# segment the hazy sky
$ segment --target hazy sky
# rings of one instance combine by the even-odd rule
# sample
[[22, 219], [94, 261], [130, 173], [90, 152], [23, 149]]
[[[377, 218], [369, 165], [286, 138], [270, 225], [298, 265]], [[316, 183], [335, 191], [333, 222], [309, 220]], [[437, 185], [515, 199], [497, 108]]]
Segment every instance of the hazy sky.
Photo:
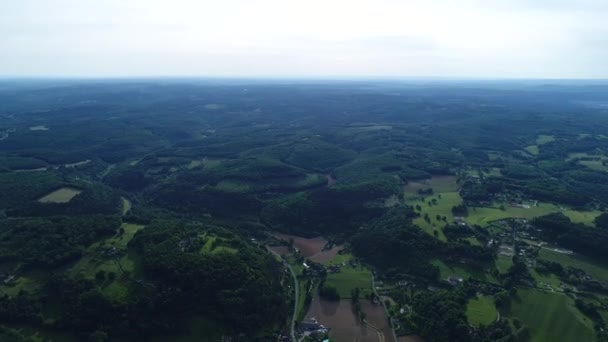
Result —
[[319, 76], [342, 77], [350, 76], [514, 78], [608, 78], [608, 0], [297, 0], [0, 0], [0, 76], [231, 76], [262, 77]]

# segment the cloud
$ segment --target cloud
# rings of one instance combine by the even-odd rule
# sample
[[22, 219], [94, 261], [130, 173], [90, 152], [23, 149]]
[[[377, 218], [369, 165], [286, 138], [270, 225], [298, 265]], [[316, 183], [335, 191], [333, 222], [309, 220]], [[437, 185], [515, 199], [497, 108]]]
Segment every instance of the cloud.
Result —
[[330, 1], [240, 0], [213, 1], [209, 0], [103, 0], [22, 0], [0, 2], [0, 75], [138, 76], [143, 75], [236, 76], [313, 76], [318, 75], [371, 76], [528, 77], [608, 77], [606, 64], [608, 27], [608, 1], [602, 0], [418, 0], [334, 0]]

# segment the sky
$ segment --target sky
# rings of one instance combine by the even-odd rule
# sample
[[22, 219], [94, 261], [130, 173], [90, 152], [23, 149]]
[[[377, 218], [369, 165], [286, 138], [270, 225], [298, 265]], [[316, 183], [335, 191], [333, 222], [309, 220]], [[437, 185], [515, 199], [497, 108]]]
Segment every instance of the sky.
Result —
[[159, 76], [196, 77], [296, 77], [364, 78], [368, 77], [509, 78], [608, 78], [608, 0], [270, 0], [0, 0], [0, 76], [11, 77], [151, 77]]

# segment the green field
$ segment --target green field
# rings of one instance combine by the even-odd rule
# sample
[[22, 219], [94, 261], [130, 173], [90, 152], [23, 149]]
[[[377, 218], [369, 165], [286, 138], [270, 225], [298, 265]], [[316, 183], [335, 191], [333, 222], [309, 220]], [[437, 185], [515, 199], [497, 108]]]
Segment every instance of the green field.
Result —
[[556, 140], [554, 136], [552, 135], [539, 135], [536, 140], [536, 144], [538, 145], [542, 145], [547, 143], [552, 142]]
[[42, 203], [66, 203], [70, 201], [74, 197], [82, 192], [82, 190], [70, 187], [63, 187], [52, 192], [40, 198], [38, 201]]
[[539, 147], [536, 145], [532, 145], [525, 147], [525, 151], [533, 155], [538, 155], [539, 153]]
[[559, 207], [550, 203], [538, 202], [537, 207], [531, 204], [529, 209], [514, 207], [504, 203], [505, 211], [498, 208], [479, 207], [471, 208], [469, 210], [469, 214], [467, 218], [467, 222], [472, 225], [487, 226], [490, 222], [507, 218], [520, 218], [531, 219], [540, 216], [559, 211]]
[[[442, 192], [444, 193], [435, 194], [427, 197], [423, 200], [410, 200], [406, 202], [409, 205], [414, 206], [418, 205], [422, 208], [421, 212], [421, 217], [415, 218], [413, 222], [432, 236], [435, 229], [438, 233], [438, 238], [444, 241], [447, 240], [441, 228], [447, 224], [443, 221], [437, 221], [436, 216], [438, 215], [447, 217], [447, 223], [452, 223], [454, 219], [452, 212], [452, 207], [461, 204], [462, 200], [458, 192]], [[424, 220], [424, 214], [428, 214], [431, 222], [429, 223]], [[436, 198], [436, 203], [429, 207], [428, 202]]]
[[530, 272], [533, 278], [536, 282], [538, 287], [543, 289], [550, 290], [558, 292], [563, 292], [559, 285], [563, 282], [554, 274], [546, 274], [537, 272], [535, 269], [530, 269]]
[[539, 258], [559, 263], [565, 267], [574, 267], [583, 270], [594, 278], [602, 282], [608, 282], [608, 264], [603, 265], [599, 262], [580, 255], [571, 255], [560, 253], [544, 249], [540, 250]]
[[121, 197], [122, 209], [122, 214], [124, 215], [128, 213], [131, 209], [132, 205], [131, 201], [123, 197]]
[[496, 261], [496, 267], [498, 271], [502, 274], [503, 274], [507, 273], [510, 268], [513, 264], [512, 258], [500, 255], [498, 255]]
[[594, 220], [598, 216], [603, 212], [597, 210], [591, 211], [579, 211], [568, 209], [562, 211], [562, 213], [569, 217], [572, 222], [580, 223], [585, 224], [591, 226], [595, 226]]
[[579, 153], [570, 153], [565, 161], [569, 161], [573, 160], [578, 159], [578, 164], [583, 165], [589, 168], [597, 171], [608, 172], [608, 166], [603, 165], [603, 162], [608, 161], [608, 157], [604, 155], [597, 154]]
[[371, 274], [370, 270], [363, 266], [359, 265], [354, 267], [349, 265], [342, 267], [341, 272], [337, 273], [328, 273], [325, 284], [336, 288], [342, 299], [351, 297], [351, 291], [355, 288], [361, 289], [361, 296], [363, 297], [369, 295], [372, 291]]
[[472, 324], [476, 326], [483, 325], [488, 325], [495, 321], [497, 318], [498, 313], [495, 306], [493, 297], [489, 296], [480, 296], [470, 300], [467, 305], [466, 313], [468, 321]]
[[608, 166], [604, 165], [603, 162], [606, 159], [601, 159], [603, 160], [582, 160], [578, 162], [580, 164], [597, 171], [608, 172]]
[[574, 305], [573, 300], [566, 295], [531, 289], [520, 289], [517, 293], [518, 297], [512, 300], [510, 313], [512, 317], [516, 317], [522, 320], [524, 324], [528, 327], [531, 335], [530, 341], [558, 341], [562, 342], [575, 341], [595, 341], [596, 339], [593, 322], [578, 311]]
[[22, 291], [30, 293], [34, 293], [42, 287], [47, 280], [47, 275], [42, 272], [31, 271], [21, 275], [8, 284], [0, 283], [0, 295], [16, 296]]

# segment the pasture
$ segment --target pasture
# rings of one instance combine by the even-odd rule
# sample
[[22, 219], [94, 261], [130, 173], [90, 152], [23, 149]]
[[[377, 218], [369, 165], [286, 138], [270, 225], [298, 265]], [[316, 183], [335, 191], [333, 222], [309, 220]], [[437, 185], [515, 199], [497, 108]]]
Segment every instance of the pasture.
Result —
[[604, 264], [581, 255], [571, 255], [560, 253], [545, 249], [540, 249], [539, 258], [542, 259], [559, 263], [565, 267], [572, 267], [580, 269], [584, 271], [595, 279], [605, 283], [608, 282], [608, 264]]
[[[461, 204], [462, 200], [458, 192], [442, 192], [444, 193], [436, 194], [420, 199], [407, 201], [406, 204], [413, 206], [419, 205], [421, 209], [420, 213], [421, 217], [416, 218], [412, 221], [429, 234], [434, 235], [434, 231], [437, 231], [437, 237], [443, 241], [447, 240], [441, 228], [447, 224], [445, 223], [452, 223], [454, 219], [452, 212], [452, 207]], [[437, 214], [441, 217], [445, 216], [447, 218], [445, 222], [441, 220], [437, 220]], [[430, 223], [423, 218], [426, 213], [430, 219]], [[436, 200], [435, 204], [429, 205], [429, 201], [434, 199]]]
[[594, 219], [602, 213], [602, 212], [598, 210], [588, 211], [580, 211], [569, 209], [567, 209], [562, 211], [563, 214], [569, 217], [571, 221], [576, 223], [580, 223], [591, 226], [595, 226]]
[[535, 269], [531, 268], [530, 273], [533, 278], [536, 282], [538, 287], [543, 289], [550, 290], [557, 292], [563, 292], [563, 290], [560, 286], [562, 282], [555, 274], [549, 273], [540, 273]]
[[539, 154], [539, 147], [536, 145], [531, 145], [524, 148], [524, 150], [530, 154], [535, 156]]
[[39, 202], [44, 203], [67, 203], [71, 200], [76, 196], [82, 192], [82, 190], [76, 188], [70, 187], [63, 187], [49, 193], [46, 195], [38, 199]]
[[572, 299], [565, 295], [532, 289], [521, 289], [517, 291], [517, 297], [512, 300], [510, 310], [510, 316], [520, 318], [529, 329], [531, 337], [529, 341], [561, 341], [566, 342], [573, 341], [595, 341], [596, 339], [593, 322], [586, 317], [575, 307]]
[[[413, 222], [432, 236], [436, 230], [438, 239], [445, 241], [447, 240], [441, 228], [454, 220], [451, 208], [462, 203], [462, 199], [458, 193], [458, 185], [454, 176], [436, 176], [428, 180], [408, 183], [404, 188], [404, 199], [406, 204], [415, 207], [418, 205], [421, 209], [420, 213], [421, 217], [416, 218]], [[429, 188], [433, 189], [433, 195], [419, 195], [418, 190]], [[437, 220], [437, 214], [441, 217], [446, 217], [446, 221]], [[426, 213], [430, 219], [430, 223], [423, 218]]]
[[554, 136], [552, 135], [539, 135], [536, 140], [536, 144], [539, 145], [541, 145], [552, 142], [556, 140]]
[[336, 288], [339, 294], [342, 299], [351, 298], [351, 291], [356, 288], [361, 289], [361, 297], [365, 297], [372, 292], [371, 273], [369, 269], [361, 265], [353, 266], [347, 265], [341, 268], [341, 272], [337, 273], [328, 273], [325, 284]]
[[497, 310], [495, 306], [493, 297], [489, 296], [478, 296], [470, 300], [467, 305], [466, 312], [467, 318], [470, 323], [476, 326], [482, 325], [486, 326], [490, 324], [496, 320], [498, 314]]
[[483, 227], [494, 221], [509, 218], [517, 218], [532, 219], [536, 217], [559, 211], [559, 207], [551, 203], [539, 202], [537, 206], [530, 204], [530, 208], [526, 209], [526, 208], [513, 207], [508, 204], [504, 204], [504, 211], [498, 208], [482, 207], [474, 207], [469, 209], [469, 214], [467, 218], [467, 222], [472, 225], [478, 225]]

